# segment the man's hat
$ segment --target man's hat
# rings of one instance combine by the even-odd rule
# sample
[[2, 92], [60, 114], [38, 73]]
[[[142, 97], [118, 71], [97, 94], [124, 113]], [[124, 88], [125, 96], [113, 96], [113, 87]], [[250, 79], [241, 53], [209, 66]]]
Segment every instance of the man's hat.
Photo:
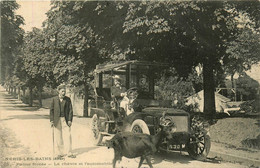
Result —
[[66, 89], [66, 85], [64, 84], [62, 84], [58, 86], [57, 89], [57, 90]]

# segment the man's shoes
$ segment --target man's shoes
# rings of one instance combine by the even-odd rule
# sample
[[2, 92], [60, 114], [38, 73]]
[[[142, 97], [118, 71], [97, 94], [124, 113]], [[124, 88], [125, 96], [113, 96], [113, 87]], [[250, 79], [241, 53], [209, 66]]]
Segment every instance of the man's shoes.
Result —
[[72, 154], [69, 154], [68, 157], [71, 158], [76, 158], [76, 155]]
[[70, 158], [76, 158], [76, 155], [70, 152], [68, 154], [69, 159]]
[[61, 159], [65, 157], [67, 155], [59, 155], [55, 158], [60, 159]]

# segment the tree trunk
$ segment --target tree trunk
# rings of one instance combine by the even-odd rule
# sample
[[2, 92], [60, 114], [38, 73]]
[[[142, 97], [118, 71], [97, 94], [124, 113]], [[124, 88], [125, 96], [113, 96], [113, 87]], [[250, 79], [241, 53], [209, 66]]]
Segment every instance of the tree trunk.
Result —
[[231, 84], [232, 86], [230, 87], [234, 88], [234, 74], [231, 74]]
[[13, 89], [10, 85], [9, 90], [9, 94], [12, 95], [13, 91]]
[[232, 89], [234, 89], [234, 101], [238, 101], [237, 100], [236, 87], [234, 78], [234, 74], [231, 74], [231, 83], [232, 87], [231, 85]]
[[24, 103], [25, 99], [25, 95], [26, 89], [23, 85], [22, 90], [22, 100]]
[[21, 98], [21, 89], [22, 88], [18, 87], [18, 99], [20, 102]]
[[216, 112], [215, 101], [215, 90], [214, 81], [213, 68], [213, 64], [210, 62], [212, 61], [208, 61], [203, 64], [203, 79], [204, 97], [204, 114], [205, 118], [210, 120], [212, 121], [215, 116]]
[[13, 95], [16, 97], [17, 96], [16, 91], [16, 87], [14, 87], [14, 90]]
[[38, 90], [38, 94], [39, 106], [41, 109], [42, 105], [42, 87], [39, 87]]
[[29, 90], [29, 106], [32, 107], [33, 103], [33, 89], [30, 85]]
[[14, 95], [14, 87], [11, 87], [11, 95]]
[[88, 90], [88, 86], [86, 82], [84, 85], [84, 96], [85, 94], [84, 99], [83, 114], [84, 117], [88, 117], [89, 116], [88, 113], [88, 97], [89, 97], [88, 93], [89, 95]]

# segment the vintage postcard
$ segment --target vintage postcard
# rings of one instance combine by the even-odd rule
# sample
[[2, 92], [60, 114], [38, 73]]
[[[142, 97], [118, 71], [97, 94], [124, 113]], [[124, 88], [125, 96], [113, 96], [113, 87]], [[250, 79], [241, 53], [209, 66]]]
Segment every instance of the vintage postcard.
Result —
[[216, 168], [220, 167], [231, 168], [256, 168], [260, 166], [260, 121], [260, 56], [259, 1], [123, 1], [78, 1], [22, 0], [8, 1], [1, 2], [0, 117], [0, 168], [145, 168], [151, 167], [162, 168]]

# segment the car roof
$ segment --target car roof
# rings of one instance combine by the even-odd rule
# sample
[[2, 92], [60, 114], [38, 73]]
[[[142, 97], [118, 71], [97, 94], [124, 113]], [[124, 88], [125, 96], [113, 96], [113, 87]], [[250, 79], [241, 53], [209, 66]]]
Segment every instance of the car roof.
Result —
[[134, 60], [131, 60], [127, 61], [118, 61], [110, 62], [102, 64], [97, 65], [95, 71], [94, 69], [94, 73], [98, 73], [108, 71], [110, 71], [116, 68], [122, 67], [123, 66], [132, 64], [136, 65], [151, 66], [166, 66], [169, 64], [154, 62], [142, 61]]

